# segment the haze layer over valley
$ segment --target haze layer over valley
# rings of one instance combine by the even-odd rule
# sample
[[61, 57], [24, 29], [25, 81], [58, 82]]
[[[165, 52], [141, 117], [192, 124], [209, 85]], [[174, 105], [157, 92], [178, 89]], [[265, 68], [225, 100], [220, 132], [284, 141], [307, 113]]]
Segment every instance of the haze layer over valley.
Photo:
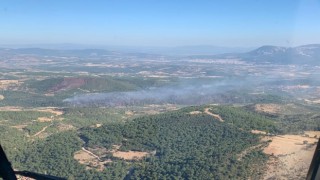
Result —
[[[15, 168], [77, 179], [139, 179], [156, 177], [160, 179], [169, 178], [187, 179], [198, 178], [208, 179], [235, 178], [246, 179], [281, 178], [304, 179], [319, 135], [320, 118], [320, 45], [313, 44], [295, 47], [264, 46], [248, 52], [211, 55], [205, 54], [201, 55], [167, 55], [98, 49], [88, 49], [64, 50], [33, 48], [0, 48], [0, 132], [1, 142]], [[284, 150], [279, 142], [283, 142], [292, 149]]]

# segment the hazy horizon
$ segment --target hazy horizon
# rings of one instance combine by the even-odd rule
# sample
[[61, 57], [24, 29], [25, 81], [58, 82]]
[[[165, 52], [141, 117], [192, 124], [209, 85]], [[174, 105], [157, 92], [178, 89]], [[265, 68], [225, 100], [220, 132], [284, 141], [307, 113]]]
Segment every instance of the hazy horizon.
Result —
[[[255, 47], [228, 46], [208, 45], [196, 45], [174, 46], [125, 46], [99, 45], [91, 44], [91, 45], [67, 43], [63, 43], [61, 44], [12, 44], [10, 45], [0, 44], [0, 48], [19, 49], [37, 48], [41, 49], [64, 50], [81, 50], [94, 49], [98, 49], [117, 52], [124, 53], [142, 53], [160, 55], [186, 56], [191, 55], [216, 55], [230, 53], [246, 53], [257, 49], [264, 46], [276, 46], [278, 45], [266, 44]], [[278, 46], [281, 47], [285, 47], [292, 48], [305, 45], [316, 44], [320, 44], [320, 43], [309, 43], [307, 44], [303, 44], [296, 46]]]

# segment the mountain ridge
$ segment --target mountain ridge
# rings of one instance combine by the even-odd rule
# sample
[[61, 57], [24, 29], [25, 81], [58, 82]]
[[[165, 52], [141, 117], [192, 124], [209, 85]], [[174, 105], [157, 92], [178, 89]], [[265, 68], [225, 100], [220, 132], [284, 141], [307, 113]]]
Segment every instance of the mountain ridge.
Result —
[[304, 63], [311, 64], [318, 64], [320, 63], [319, 58], [320, 60], [320, 44], [309, 44], [300, 46], [293, 47], [271, 46], [263, 46], [247, 53], [243, 56], [243, 59], [250, 62], [251, 61], [256, 63], [263, 62], [261, 63], [292, 64], [306, 64]]
[[[235, 53], [228, 53], [212, 55], [202, 54], [204, 55], [184, 55], [179, 57], [196, 58], [221, 58], [225, 59], [236, 58], [246, 62], [253, 63], [257, 63], [292, 64], [309, 64], [320, 65], [320, 44], [308, 44], [294, 47], [275, 46], [271, 45], [265, 45], [250, 51], [242, 53], [237, 52]], [[28, 55], [51, 56], [69, 56], [90, 57], [95, 56], [114, 55], [118, 56], [121, 55], [141, 57], [164, 56], [161, 54], [155, 54], [140, 52], [123, 52], [104, 49], [95, 48], [79, 49], [53, 49], [37, 48], [31, 47], [33, 48], [0, 48], [0, 55]], [[202, 46], [198, 46], [194, 52], [198, 50]], [[187, 49], [193, 50], [191, 46], [188, 46]], [[167, 55], [168, 57], [173, 56], [174, 55]]]

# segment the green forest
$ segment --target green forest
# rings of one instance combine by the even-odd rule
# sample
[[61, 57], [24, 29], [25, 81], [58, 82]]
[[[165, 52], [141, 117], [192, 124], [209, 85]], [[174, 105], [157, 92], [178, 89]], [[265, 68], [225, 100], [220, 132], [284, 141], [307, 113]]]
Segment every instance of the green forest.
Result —
[[[253, 129], [265, 132], [269, 136], [285, 134], [300, 134], [304, 131], [311, 130], [320, 130], [319, 108], [296, 101], [288, 101], [287, 97], [280, 98], [278, 95], [262, 94], [254, 96], [248, 95], [246, 91], [242, 90], [232, 93], [221, 94], [218, 99], [223, 99], [226, 103], [219, 105], [210, 105], [188, 106], [181, 104], [171, 104], [176, 110], [160, 109], [167, 104], [156, 105], [149, 102], [133, 106], [110, 107], [77, 106], [64, 103], [63, 99], [85, 92], [113, 92], [139, 90], [148, 87], [160, 87], [170, 83], [175, 84], [175, 78], [168, 82], [153, 78], [117, 77], [105, 76], [101, 77], [81, 76], [64, 78], [57, 76], [40, 80], [30, 79], [14, 90], [10, 89], [1, 89], [0, 94], [4, 97], [0, 102], [0, 107], [5, 107], [0, 112], [0, 141], [15, 169], [33, 171], [38, 173], [47, 174], [73, 179], [257, 179], [261, 178], [266, 167], [266, 162], [270, 157], [262, 152], [263, 147], [267, 146], [268, 142], [261, 140], [262, 135], [250, 133]], [[99, 162], [103, 164], [99, 171], [93, 164], [86, 165], [80, 162], [73, 156], [84, 149], [99, 154]], [[294, 108], [288, 108], [279, 113], [269, 113], [259, 112], [254, 109], [256, 103], [275, 103], [281, 106], [286, 107], [284, 102], [290, 102]], [[124, 159], [114, 155], [116, 146], [118, 152], [142, 152], [148, 154], [142, 158]], [[65, 86], [65, 81], [80, 83], [80, 86]], [[223, 121], [209, 114], [217, 114]], [[241, 105], [233, 103], [247, 101]], [[62, 114], [56, 114], [51, 111], [57, 111]], [[12, 111], [6, 110], [13, 107]], [[42, 110], [48, 108], [46, 112]]]
[[[220, 109], [213, 106], [212, 111], [221, 113], [232, 114], [232, 116], [222, 116], [227, 122], [220, 122], [210, 115], [204, 114], [191, 115], [189, 112], [196, 110], [203, 111], [205, 106], [185, 108], [175, 111], [154, 115], [139, 117], [125, 123], [117, 123], [111, 121], [100, 127], [83, 127], [77, 130], [71, 130], [54, 134], [43, 140], [28, 141], [19, 131], [12, 128], [6, 129], [7, 133], [17, 133], [22, 135], [16, 137], [20, 148], [8, 154], [15, 168], [21, 169], [76, 179], [124, 179], [199, 179], [238, 179], [257, 178], [261, 175], [267, 156], [257, 149], [247, 154], [241, 160], [237, 159], [239, 154], [250, 147], [260, 144], [259, 135], [252, 134], [248, 131], [259, 125], [260, 129], [276, 133], [276, 128], [273, 119], [237, 108], [227, 106]], [[119, 145], [121, 151], [140, 151], [147, 152], [151, 154], [141, 160], [125, 160], [114, 157], [109, 152], [100, 158], [105, 159], [111, 158], [113, 162], [105, 164], [106, 168], [101, 172], [92, 169], [87, 171], [84, 165], [79, 164], [73, 157], [74, 153], [83, 147], [90, 148], [104, 148], [111, 150], [114, 145]], [[82, 111], [76, 110], [66, 110], [66, 117], [73, 115], [76, 119]], [[13, 145], [8, 141], [3, 144], [6, 150], [11, 149]], [[95, 113], [101, 118], [108, 118], [98, 113], [87, 108], [87, 112]], [[90, 113], [82, 113], [84, 118], [90, 121]], [[253, 125], [247, 127], [248, 123]]]

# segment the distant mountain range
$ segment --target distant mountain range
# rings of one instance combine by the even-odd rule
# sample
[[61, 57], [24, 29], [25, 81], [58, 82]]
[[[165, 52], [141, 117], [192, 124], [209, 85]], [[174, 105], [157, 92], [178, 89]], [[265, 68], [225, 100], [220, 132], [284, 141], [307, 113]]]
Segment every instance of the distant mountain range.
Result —
[[111, 56], [115, 56], [120, 57], [118, 56], [129, 57], [133, 57], [142, 58], [153, 57], [156, 55], [144, 53], [138, 53], [120, 52], [102, 49], [54, 49], [32, 48], [0, 48], [0, 56], [2, 57], [16, 55], [30, 55], [41, 56], [62, 57], [77, 57], [81, 58], [96, 57]]
[[163, 55], [178, 56], [201, 55], [213, 55], [225, 53], [241, 53], [246, 52], [253, 49], [252, 47], [226, 47], [220, 46], [204, 45], [182, 46], [171, 47], [151, 46], [114, 46], [92, 45], [66, 44], [33, 44], [31, 45], [2, 45], [2, 47], [13, 49], [38, 49], [40, 46], [42, 49], [59, 50], [72, 50], [95, 49], [105, 49], [111, 51], [123, 53], [135, 53], [154, 54]]
[[[219, 47], [211, 46], [192, 46], [180, 47], [163, 50], [168, 52], [163, 55], [169, 54], [175, 54], [174, 51], [181, 57], [181, 54], [187, 54], [182, 57], [193, 58], [215, 58], [226, 59], [235, 58], [240, 59], [244, 61], [252, 63], [256, 63], [287, 64], [311, 64], [320, 65], [320, 44], [311, 44], [295, 47], [266, 46], [264, 46], [248, 52], [243, 52], [227, 53], [215, 55], [218, 52], [227, 50], [219, 49]], [[15, 49], [11, 48], [0, 48], [0, 56], [4, 57], [7, 55], [24, 55], [28, 54], [42, 56], [74, 56], [81, 57], [104, 56], [129, 56], [144, 57], [144, 58], [157, 56], [162, 55], [161, 53], [151, 53], [153, 49], [148, 49], [143, 52], [138, 50], [130, 49], [126, 52], [117, 51], [113, 50], [95, 49], [76, 49], [72, 50], [68, 49], [62, 50], [52, 49], [30, 48], [19, 48]], [[188, 55], [191, 54], [196, 54], [201, 53], [201, 50], [203, 54], [195, 55]], [[213, 55], [209, 55], [211, 50]], [[160, 52], [160, 49], [154, 51]], [[173, 53], [168, 53], [170, 50]]]
[[311, 45], [306, 45], [295, 47], [287, 48], [289, 47], [269, 46], [263, 46], [259, 48], [248, 53], [245, 53], [242, 57], [244, 60], [251, 61], [258, 63], [261, 62], [265, 63], [290, 64], [312, 64], [317, 63], [315, 64], [320, 64], [320, 44], [309, 44]]
[[309, 44], [311, 45], [306, 45], [295, 47], [291, 47], [269, 46], [263, 46], [252, 51], [244, 53], [232, 53], [224, 54], [209, 56], [190, 56], [196, 58], [217, 58], [228, 59], [233, 58], [240, 59], [244, 61], [253, 63], [257, 63], [286, 64], [315, 64], [320, 65], [320, 44]]

